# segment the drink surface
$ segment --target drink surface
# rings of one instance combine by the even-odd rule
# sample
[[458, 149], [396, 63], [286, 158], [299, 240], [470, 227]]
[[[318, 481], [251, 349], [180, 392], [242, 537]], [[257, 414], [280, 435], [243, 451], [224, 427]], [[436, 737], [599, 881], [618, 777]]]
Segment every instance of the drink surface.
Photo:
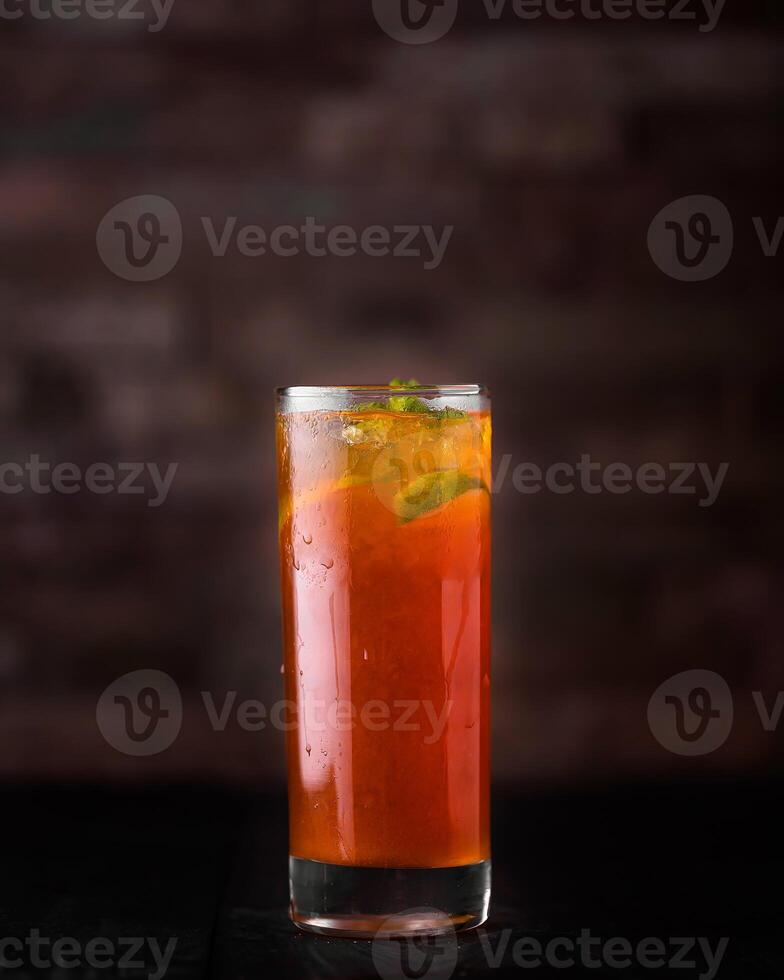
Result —
[[291, 855], [336, 864], [378, 867], [448, 867], [489, 858], [490, 528], [490, 420], [488, 412], [448, 416], [371, 410], [280, 413], [278, 419], [281, 570], [284, 614], [284, 663], [286, 698], [296, 704], [296, 723], [287, 734]]

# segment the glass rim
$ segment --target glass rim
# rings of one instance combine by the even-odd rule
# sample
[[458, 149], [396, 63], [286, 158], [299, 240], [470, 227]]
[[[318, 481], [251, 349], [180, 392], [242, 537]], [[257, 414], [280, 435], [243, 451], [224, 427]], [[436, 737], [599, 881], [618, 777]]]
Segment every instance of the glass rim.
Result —
[[426, 397], [464, 397], [489, 394], [489, 389], [485, 384], [474, 384], [444, 384], [422, 385], [414, 387], [394, 387], [390, 385], [345, 385], [323, 386], [284, 386], [275, 388], [275, 394], [279, 397], [295, 398], [304, 396], [309, 398], [351, 395], [370, 397], [376, 396], [383, 397], [393, 395], [410, 395]]

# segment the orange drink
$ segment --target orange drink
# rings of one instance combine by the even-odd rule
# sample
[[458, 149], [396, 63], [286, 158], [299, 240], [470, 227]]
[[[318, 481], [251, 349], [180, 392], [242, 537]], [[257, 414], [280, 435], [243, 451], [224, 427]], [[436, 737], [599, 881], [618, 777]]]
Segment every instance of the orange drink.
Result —
[[365, 935], [377, 931], [393, 915], [398, 930], [423, 929], [423, 906], [454, 927], [478, 925], [486, 915], [489, 886], [490, 478], [491, 428], [487, 393], [478, 386], [419, 387], [282, 389], [277, 417], [285, 689], [295, 720], [287, 735], [289, 789], [292, 916], [299, 926], [333, 934]]

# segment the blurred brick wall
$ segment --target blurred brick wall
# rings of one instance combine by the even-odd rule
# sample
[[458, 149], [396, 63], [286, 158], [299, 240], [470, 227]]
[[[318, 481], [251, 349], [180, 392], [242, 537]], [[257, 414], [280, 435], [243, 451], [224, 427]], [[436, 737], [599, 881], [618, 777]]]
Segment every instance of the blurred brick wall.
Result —
[[[734, 7], [711, 36], [671, 25], [492, 24], [469, 11], [448, 38], [420, 48], [394, 43], [373, 24], [366, 5], [177, 2], [165, 30], [151, 35], [134, 24], [2, 23], [0, 111], [0, 428], [4, 460], [178, 462], [172, 495], [156, 510], [135, 496], [0, 496], [0, 773], [34, 776], [269, 779], [283, 774], [282, 739], [274, 732], [210, 731], [197, 692], [235, 690], [270, 704], [281, 696], [271, 390], [277, 384], [381, 381], [398, 374], [492, 385], [497, 453], [546, 464], [587, 454], [606, 461], [729, 460], [732, 468], [716, 506], [701, 510], [690, 497], [518, 495], [508, 481], [496, 498], [495, 647], [496, 770], [501, 778], [567, 778], [764, 768], [781, 758], [781, 739], [761, 730], [749, 692], [783, 688], [780, 507], [781, 259], [762, 258], [750, 217], [763, 214], [770, 229], [781, 211], [782, 144], [776, 120], [784, 82], [778, 24]], [[433, 272], [414, 260], [211, 257], [198, 224], [202, 214], [261, 224], [297, 223], [310, 213], [331, 224], [454, 223], [445, 262]], [[677, 760], [653, 741], [644, 717], [648, 697], [665, 677], [694, 666], [719, 670], [737, 691], [735, 732], [725, 748], [703, 760]], [[95, 700], [115, 676], [143, 666], [169, 671], [185, 692], [185, 724], [175, 747], [151, 759], [128, 759], [104, 744], [95, 727]], [[720, 196], [736, 219], [736, 249], [729, 267], [710, 283], [691, 285], [668, 279], [653, 265], [645, 245], [648, 222], [669, 200], [695, 192]], [[169, 197], [181, 212], [186, 240], [178, 267], [156, 283], [128, 283], [113, 277], [95, 251], [99, 219], [118, 201], [144, 192]]]

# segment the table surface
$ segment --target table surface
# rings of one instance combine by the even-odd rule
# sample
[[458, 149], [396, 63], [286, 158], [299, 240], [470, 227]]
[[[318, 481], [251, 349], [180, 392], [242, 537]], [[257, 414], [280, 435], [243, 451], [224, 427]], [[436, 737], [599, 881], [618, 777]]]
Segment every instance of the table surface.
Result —
[[[533, 970], [535, 942], [543, 950], [556, 938], [561, 961], [573, 949], [574, 968], [595, 976], [713, 978], [702, 950], [716, 951], [728, 940], [714, 976], [742, 980], [783, 976], [784, 956], [781, 952], [783, 843], [780, 828], [783, 790], [770, 783], [626, 786], [553, 792], [495, 791], [493, 815], [494, 880], [492, 913], [486, 927], [431, 948], [409, 947], [407, 964], [401, 965], [402, 945], [322, 938], [298, 933], [286, 916], [286, 809], [282, 793], [250, 796], [224, 790], [190, 787], [122, 791], [96, 788], [6, 787], [2, 793], [8, 833], [0, 892], [0, 936], [26, 938], [34, 928], [46, 937], [72, 937], [83, 944], [96, 937], [156, 937], [161, 947], [178, 938], [166, 978], [330, 978], [499, 977], [535, 973], [565, 974], [549, 959]], [[623, 969], [601, 951], [610, 939], [624, 939], [634, 951], [644, 939], [665, 943], [664, 965], [654, 969], [636, 954]], [[150, 976], [154, 963], [134, 972], [61, 970], [58, 976]], [[677, 965], [674, 939], [698, 942], [680, 956], [691, 968]], [[581, 935], [590, 942], [587, 955], [578, 942]], [[522, 938], [529, 957], [520, 962]], [[29, 975], [56, 975], [30, 969]]]

